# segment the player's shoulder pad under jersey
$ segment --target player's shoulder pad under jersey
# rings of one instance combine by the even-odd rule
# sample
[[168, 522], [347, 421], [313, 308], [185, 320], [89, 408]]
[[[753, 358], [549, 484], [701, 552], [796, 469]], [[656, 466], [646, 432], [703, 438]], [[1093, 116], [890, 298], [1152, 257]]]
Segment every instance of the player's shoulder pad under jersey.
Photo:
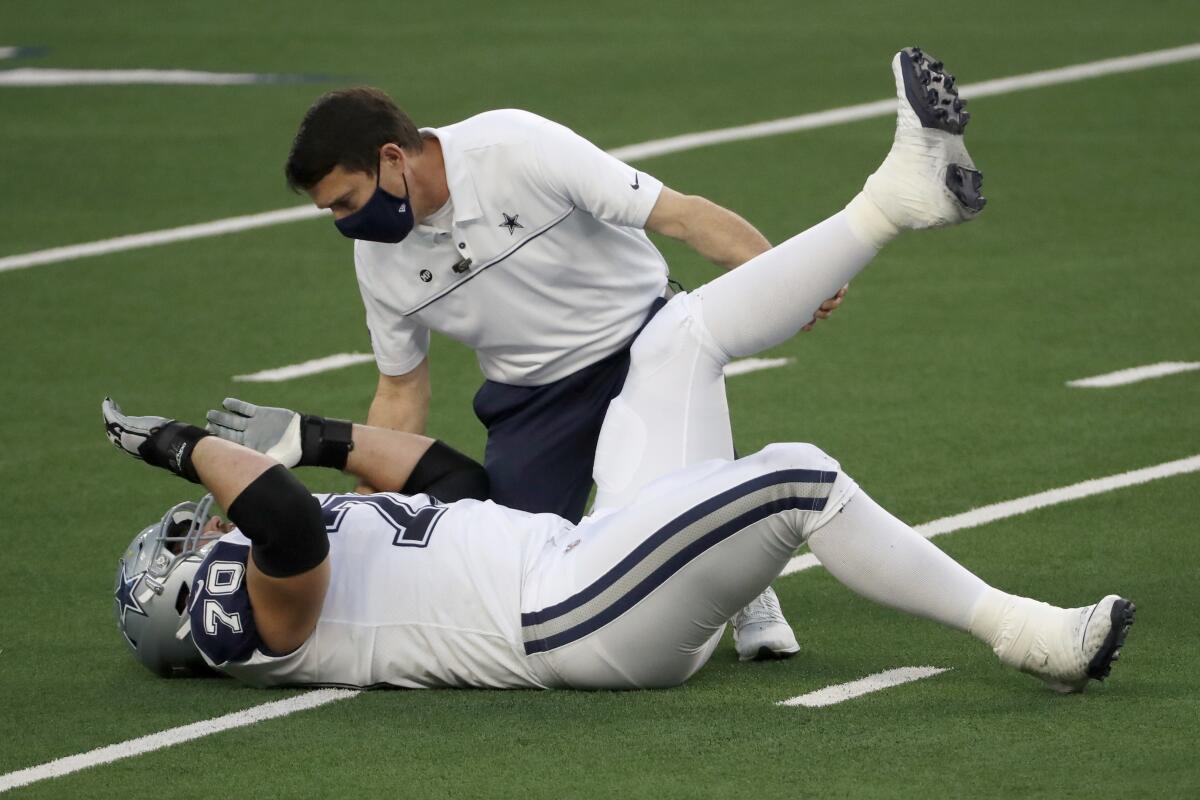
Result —
[[202, 563], [195, 577], [189, 605], [192, 638], [197, 647], [209, 661], [216, 665], [247, 660], [256, 650], [264, 647], [257, 632], [246, 584], [247, 563], [250, 551], [250, 544], [222, 539], [215, 544]]

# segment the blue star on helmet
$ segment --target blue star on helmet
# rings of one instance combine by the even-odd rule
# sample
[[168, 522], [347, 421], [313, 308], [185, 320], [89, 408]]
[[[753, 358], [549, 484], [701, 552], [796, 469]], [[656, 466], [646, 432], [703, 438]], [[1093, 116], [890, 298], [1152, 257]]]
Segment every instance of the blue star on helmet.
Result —
[[121, 565], [121, 574], [114, 595], [122, 625], [124, 625], [127, 612], [131, 610], [143, 616], [148, 616], [134, 595], [138, 585], [145, 576], [144, 572], [138, 573], [131, 578], [126, 577], [126, 566], [124, 560]]

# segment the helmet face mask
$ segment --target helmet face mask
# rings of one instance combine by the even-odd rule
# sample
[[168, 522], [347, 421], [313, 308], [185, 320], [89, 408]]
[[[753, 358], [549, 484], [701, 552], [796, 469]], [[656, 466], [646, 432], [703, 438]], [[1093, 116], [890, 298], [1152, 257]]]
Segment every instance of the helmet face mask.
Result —
[[203, 559], [203, 552], [222, 535], [220, 531], [205, 533], [203, 528], [211, 517], [212, 495], [207, 495], [198, 502], [183, 502], [168, 510], [158, 522], [140, 531], [120, 558], [114, 588], [114, 609], [118, 627], [137, 660], [152, 671], [164, 677], [208, 672], [208, 668], [191, 639], [188, 606], [192, 580]]

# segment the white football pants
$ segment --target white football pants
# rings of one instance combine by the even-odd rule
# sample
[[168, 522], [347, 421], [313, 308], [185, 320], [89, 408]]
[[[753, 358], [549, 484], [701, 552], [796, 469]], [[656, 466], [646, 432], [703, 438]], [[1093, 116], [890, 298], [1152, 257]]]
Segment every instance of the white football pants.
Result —
[[626, 507], [603, 515], [592, 516], [552, 537], [534, 560], [525, 581], [525, 598], [536, 598], [536, 605], [522, 604], [522, 630], [525, 650], [549, 685], [582, 689], [660, 688], [678, 685], [700, 669], [713, 653], [727, 620], [766, 588], [810, 534], [830, 521], [857, 488], [830, 457], [809, 444], [774, 444], [753, 455], [735, 461], [711, 460], [677, 471], [644, 487]]
[[593, 513], [601, 514], [627, 505], [641, 487], [677, 469], [713, 458], [732, 459], [734, 455], [723, 370], [731, 359], [751, 355], [791, 339], [811, 319], [821, 304], [859, 273], [878, 252], [856, 234], [845, 210], [694, 291], [674, 296], [637, 337], [631, 349], [631, 366], [622, 392], [611, 403], [600, 434], [593, 474], [598, 489]]
[[[523, 607], [522, 626], [525, 651], [561, 685], [576, 688], [648, 688], [678, 685], [697, 671], [716, 648], [726, 621], [769, 586], [807, 536], [832, 518], [857, 488], [832, 459], [810, 444], [779, 444], [735, 462], [723, 371], [730, 358], [785, 341], [811, 319], [814, 312], [872, 258], [876, 251], [855, 238], [839, 215], [692, 293], [675, 295], [645, 328], [631, 347], [631, 366], [622, 393], [610, 404], [600, 436], [594, 471], [598, 494], [592, 515], [545, 546], [532, 571], [538, 608]], [[705, 321], [717, 322], [729, 331], [723, 344], [715, 339]]]
[[730, 358], [749, 355], [793, 337], [822, 303], [861, 270], [875, 254], [844, 211], [696, 291], [675, 296], [644, 329], [631, 349], [631, 366], [623, 391], [611, 404], [601, 433], [594, 470], [598, 491], [593, 514], [546, 543], [527, 577], [535, 607], [522, 603], [522, 633], [525, 650], [555, 685], [579, 688], [648, 688], [678, 685], [697, 671], [714, 651], [726, 621], [771, 584], [800, 545], [821, 528], [812, 548], [838, 579], [865, 597], [965, 630], [987, 585], [867, 497], [838, 514], [857, 494], [857, 485], [822, 451], [808, 444], [777, 444], [734, 462], [723, 371]]

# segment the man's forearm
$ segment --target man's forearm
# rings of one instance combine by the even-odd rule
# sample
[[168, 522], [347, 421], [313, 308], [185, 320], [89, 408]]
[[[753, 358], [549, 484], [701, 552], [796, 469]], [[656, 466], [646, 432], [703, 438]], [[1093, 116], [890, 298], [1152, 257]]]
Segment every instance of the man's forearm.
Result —
[[427, 361], [423, 361], [418, 367], [408, 374], [400, 376], [386, 376], [381, 374], [375, 395], [370, 405], [367, 417], [367, 425], [419, 434], [423, 434], [426, 426], [430, 397], [430, 387]]
[[377, 394], [372, 400], [367, 417], [367, 424], [375, 427], [414, 433], [423, 434], [426, 426], [428, 405], [402, 396]]
[[710, 261], [726, 269], [737, 267], [771, 248], [769, 241], [750, 223], [735, 213], [701, 197], [695, 197], [693, 205], [696, 211], [689, 217], [682, 241]]
[[[375, 395], [368, 410], [367, 423], [371, 427], [422, 435], [425, 429], [430, 399], [430, 385], [427, 358], [410, 372], [400, 376], [389, 376], [380, 374]], [[386, 484], [382, 486], [360, 477], [360, 481], [355, 490], [360, 493], [372, 493], [376, 491], [394, 489]]]
[[646, 229], [681, 241], [712, 262], [726, 269], [731, 269], [770, 249], [770, 243], [753, 225], [735, 213], [699, 196], [681, 194], [665, 186], [645, 224]]

